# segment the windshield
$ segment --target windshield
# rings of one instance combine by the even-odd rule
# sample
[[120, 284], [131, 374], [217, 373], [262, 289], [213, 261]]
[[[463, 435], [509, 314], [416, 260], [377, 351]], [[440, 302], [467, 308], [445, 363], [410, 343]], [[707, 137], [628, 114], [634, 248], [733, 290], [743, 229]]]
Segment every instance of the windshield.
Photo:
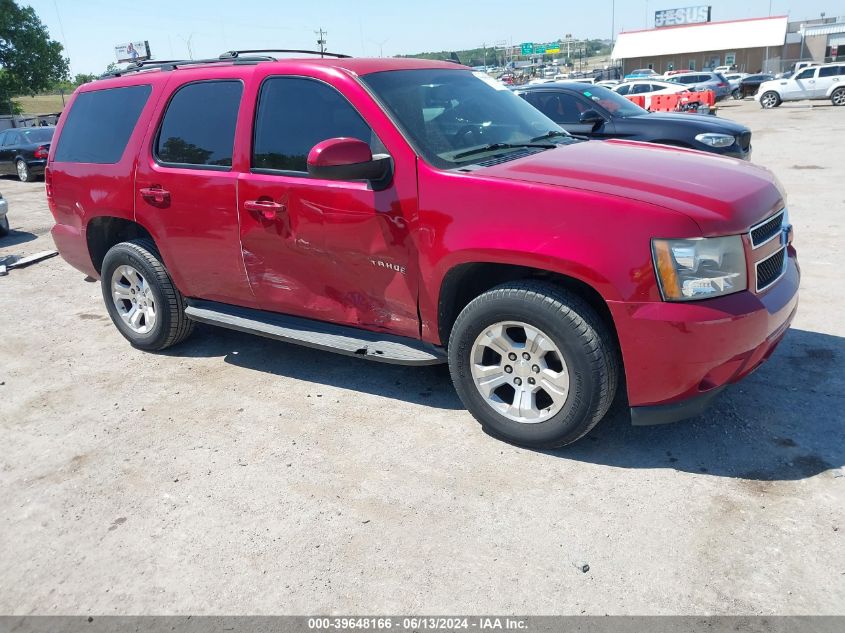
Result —
[[621, 95], [602, 86], [596, 85], [587, 86], [580, 86], [577, 92], [616, 117], [622, 117], [624, 118], [648, 114], [648, 111], [640, 107]]
[[490, 152], [500, 152], [511, 148], [501, 146], [540, 143], [539, 137], [552, 133], [549, 138], [541, 139], [544, 144], [574, 141], [560, 127], [500, 83], [481, 73], [457, 69], [418, 69], [418, 70], [384, 71], [362, 76], [363, 80], [387, 108], [427, 162], [439, 168], [448, 169], [474, 162], [484, 155], [484, 151], [472, 152], [492, 145]]
[[42, 143], [51, 141], [54, 129], [52, 128], [35, 128], [37, 129], [23, 130], [21, 131], [27, 143]]

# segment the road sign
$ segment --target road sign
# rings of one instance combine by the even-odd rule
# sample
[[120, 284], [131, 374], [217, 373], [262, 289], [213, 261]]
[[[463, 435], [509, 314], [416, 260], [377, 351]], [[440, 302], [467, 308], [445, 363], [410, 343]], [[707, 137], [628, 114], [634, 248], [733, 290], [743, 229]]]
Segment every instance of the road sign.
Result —
[[521, 54], [526, 56], [532, 54], [534, 49], [534, 44], [529, 42], [530, 43], [522, 43], [521, 46]]

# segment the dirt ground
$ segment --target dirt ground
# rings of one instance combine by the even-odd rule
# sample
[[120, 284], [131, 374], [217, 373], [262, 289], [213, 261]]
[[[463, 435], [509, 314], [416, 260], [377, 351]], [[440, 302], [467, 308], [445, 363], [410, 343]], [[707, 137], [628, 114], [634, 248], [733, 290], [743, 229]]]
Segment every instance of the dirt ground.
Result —
[[[159, 355], [136, 351], [115, 331], [103, 306], [99, 288], [57, 257], [0, 279], [0, 614], [192, 614], [434, 613], [599, 614], [845, 614], [845, 286], [838, 271], [845, 256], [845, 108], [799, 103], [764, 112], [751, 101], [728, 103], [719, 114], [753, 128], [754, 161], [772, 169], [786, 186], [803, 274], [801, 304], [793, 328], [769, 362], [743, 382], [726, 391], [707, 414], [693, 421], [652, 428], [631, 428], [625, 409], [618, 406], [588, 437], [570, 448], [549, 452], [518, 449], [489, 438], [461, 405], [443, 368], [401, 368], [319, 352], [204, 326], [186, 344]], [[53, 248], [43, 183], [23, 184], [4, 177], [0, 189], [9, 200], [12, 234], [0, 242], [0, 257]]]

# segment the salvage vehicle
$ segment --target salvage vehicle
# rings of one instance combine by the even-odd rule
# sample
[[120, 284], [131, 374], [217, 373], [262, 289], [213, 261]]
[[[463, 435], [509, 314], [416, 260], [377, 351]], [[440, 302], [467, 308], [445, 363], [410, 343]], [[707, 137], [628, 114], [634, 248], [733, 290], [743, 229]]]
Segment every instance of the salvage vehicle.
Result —
[[713, 90], [717, 102], [724, 99], [732, 94], [732, 89], [730, 84], [724, 76], [718, 73], [712, 72], [691, 72], [687, 73], [678, 74], [667, 77], [668, 81], [684, 85], [693, 91]]
[[845, 106], [845, 63], [840, 62], [807, 67], [790, 78], [772, 79], [761, 84], [755, 96], [755, 100], [765, 109], [775, 108], [785, 101], [810, 100], [830, 100], [834, 106]]
[[647, 80], [642, 79], [625, 81], [617, 85], [609, 88], [618, 94], [623, 95], [628, 95], [647, 94], [651, 95], [660, 94], [676, 94], [689, 91], [688, 87], [673, 82], [658, 80]]
[[10, 228], [8, 217], [8, 205], [7, 201], [3, 197], [1, 192], [0, 195], [0, 238], [8, 235]]
[[575, 139], [501, 83], [454, 63], [402, 58], [354, 59], [330, 54], [256, 50], [225, 53], [218, 60], [140, 63], [77, 88], [59, 124], [46, 175], [46, 193], [56, 223], [51, 234], [64, 260], [100, 281], [106, 308], [118, 331], [139, 350], [159, 351], [186, 340], [198, 321], [376, 361], [417, 365], [447, 363], [459, 397], [489, 434], [531, 448], [562, 446], [582, 437], [605, 416], [621, 383], [635, 424], [664, 423], [699, 414], [722, 389], [756, 370], [782, 340], [797, 308], [799, 273], [783, 189], [771, 172], [743, 161], [687, 150], [621, 140], [599, 142]]
[[43, 175], [52, 138], [55, 128], [46, 126], [27, 128], [12, 128], [0, 132], [0, 175], [14, 174], [23, 182], [31, 182], [36, 178]]
[[551, 84], [519, 87], [515, 91], [569, 133], [596, 139], [618, 138], [656, 143], [699, 150], [747, 160], [751, 157], [751, 130], [745, 126], [722, 118], [692, 114], [669, 112], [649, 112], [612, 90], [576, 82], [563, 82]]
[[740, 80], [739, 87], [741, 99], [751, 96], [754, 96], [757, 92], [761, 84], [775, 78], [773, 74], [762, 73], [750, 75]]

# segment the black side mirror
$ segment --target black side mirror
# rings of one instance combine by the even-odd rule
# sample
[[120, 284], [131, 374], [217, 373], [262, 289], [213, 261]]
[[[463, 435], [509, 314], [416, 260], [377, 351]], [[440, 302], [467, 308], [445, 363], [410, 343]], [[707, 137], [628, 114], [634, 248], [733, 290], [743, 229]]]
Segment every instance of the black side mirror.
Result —
[[593, 130], [598, 129], [605, 121], [604, 117], [595, 110], [589, 109], [580, 114], [579, 122], [583, 124], [590, 124], [593, 126]]

